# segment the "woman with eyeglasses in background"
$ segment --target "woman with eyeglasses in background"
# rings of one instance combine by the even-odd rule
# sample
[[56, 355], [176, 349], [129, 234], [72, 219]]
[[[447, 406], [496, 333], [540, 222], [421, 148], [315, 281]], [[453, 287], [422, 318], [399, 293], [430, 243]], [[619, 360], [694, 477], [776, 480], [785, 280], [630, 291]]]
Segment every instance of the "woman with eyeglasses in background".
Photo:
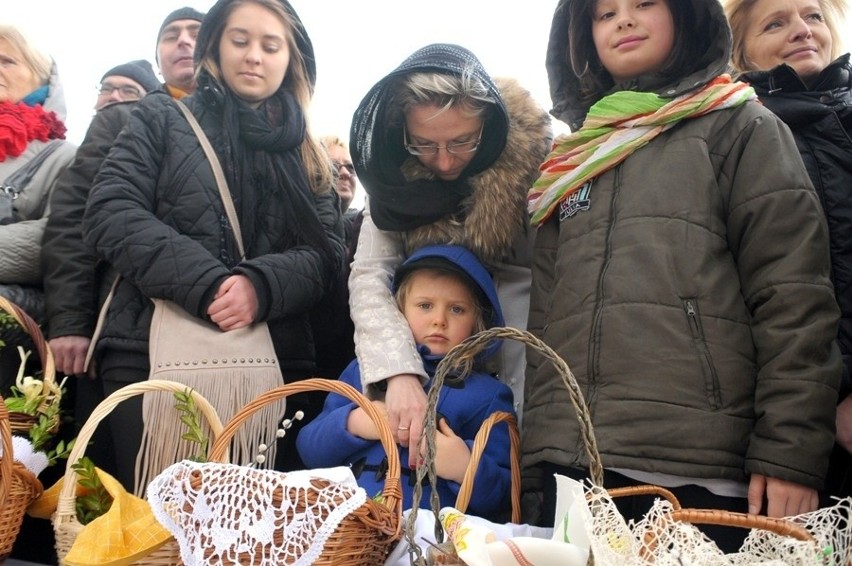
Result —
[[339, 198], [339, 208], [343, 222], [345, 254], [344, 266], [336, 273], [333, 286], [311, 313], [311, 318], [317, 362], [317, 375], [333, 379], [337, 379], [355, 356], [354, 341], [354, 328], [350, 315], [348, 281], [351, 265], [356, 250], [363, 217], [363, 209], [351, 207], [357, 188], [357, 177], [347, 143], [335, 135], [321, 136], [320, 141], [327, 154], [335, 176], [335, 189]]
[[[492, 79], [472, 52], [453, 44], [432, 44], [414, 52], [367, 93], [354, 114], [350, 142], [354, 164], [367, 196], [363, 223], [349, 281], [351, 314], [355, 327], [355, 342], [365, 390], [370, 398], [384, 401], [390, 425], [398, 442], [404, 447], [421, 436], [426, 400], [422, 384], [428, 378], [407, 323], [396, 307], [389, 287], [394, 270], [417, 248], [431, 244], [464, 245], [482, 259], [493, 275], [508, 327], [525, 328], [529, 300], [531, 235], [526, 212], [526, 195], [550, 146], [552, 134], [549, 116], [514, 79]], [[523, 344], [505, 344], [495, 371], [513, 390], [517, 415], [522, 413], [524, 362]], [[410, 467], [417, 464], [418, 451], [410, 451]]]

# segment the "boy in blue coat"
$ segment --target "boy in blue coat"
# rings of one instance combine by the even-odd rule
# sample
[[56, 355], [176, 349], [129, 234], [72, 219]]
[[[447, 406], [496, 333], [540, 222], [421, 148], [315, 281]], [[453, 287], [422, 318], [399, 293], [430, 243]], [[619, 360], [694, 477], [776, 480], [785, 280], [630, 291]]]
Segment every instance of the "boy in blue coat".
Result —
[[[472, 252], [460, 246], [436, 245], [422, 248], [410, 256], [394, 275], [393, 288], [399, 308], [411, 328], [428, 373], [433, 378], [438, 364], [450, 349], [478, 331], [505, 324], [491, 276]], [[473, 441], [484, 420], [495, 411], [514, 412], [512, 392], [507, 386], [481, 370], [483, 362], [499, 349], [500, 343], [496, 340], [478, 355], [473, 372], [462, 380], [446, 380], [436, 405], [439, 419], [436, 437], [436, 460], [437, 486], [442, 506], [454, 505], [470, 457]], [[360, 407], [342, 396], [332, 393], [327, 398], [322, 413], [302, 429], [297, 440], [297, 448], [306, 466], [316, 468], [350, 465], [358, 482], [371, 498], [382, 491], [387, 467], [386, 456], [374, 424]], [[508, 430], [505, 424], [499, 424], [493, 429], [478, 468], [468, 513], [495, 520], [508, 509], [510, 488], [510, 455]], [[410, 508], [416, 473], [404, 468], [402, 478], [403, 508]], [[358, 362], [353, 360], [339, 379], [361, 391], [361, 378]], [[424, 484], [421, 506], [429, 507], [430, 487]], [[408, 447], [399, 446], [401, 462], [408, 462]], [[373, 401], [382, 408], [382, 401]], [[423, 386], [428, 390], [431, 380]]]

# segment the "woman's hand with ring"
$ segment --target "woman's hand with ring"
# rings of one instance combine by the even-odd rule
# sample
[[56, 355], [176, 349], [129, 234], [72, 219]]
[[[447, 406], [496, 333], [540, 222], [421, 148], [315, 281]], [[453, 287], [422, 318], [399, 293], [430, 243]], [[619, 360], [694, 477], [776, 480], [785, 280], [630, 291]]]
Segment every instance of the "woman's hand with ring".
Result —
[[[402, 374], [388, 378], [385, 399], [389, 423], [398, 444], [404, 447], [408, 447], [412, 444], [416, 446], [422, 434], [422, 423], [425, 417], [427, 401], [426, 394], [418, 376], [409, 374]], [[419, 454], [417, 450], [409, 450], [409, 466], [412, 470], [416, 466]]]

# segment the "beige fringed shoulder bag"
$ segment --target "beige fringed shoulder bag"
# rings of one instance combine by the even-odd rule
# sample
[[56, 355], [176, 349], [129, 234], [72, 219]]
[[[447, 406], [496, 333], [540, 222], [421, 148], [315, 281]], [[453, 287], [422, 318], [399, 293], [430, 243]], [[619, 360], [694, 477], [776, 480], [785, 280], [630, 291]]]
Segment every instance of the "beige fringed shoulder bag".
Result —
[[[226, 422], [244, 406], [263, 393], [284, 383], [267, 323], [257, 322], [248, 327], [224, 332], [214, 324], [191, 315], [178, 305], [168, 300], [153, 299], [154, 309], [149, 338], [150, 379], [163, 379], [181, 383], [198, 392], [211, 402], [222, 421]], [[166, 395], [145, 395], [143, 402], [143, 438], [136, 464], [136, 489], [143, 488], [154, 476], [173, 463], [194, 455], [198, 447], [181, 438], [187, 431], [174, 407], [174, 398]], [[283, 400], [253, 418], [231, 444], [231, 462], [245, 465], [253, 460], [262, 442], [269, 446], [264, 458], [271, 465], [274, 460], [275, 434], [285, 409]], [[245, 254], [239, 222], [221, 166], [206, 136], [190, 111], [184, 104], [176, 100], [178, 106], [194, 130], [211, 166], [242, 258]]]

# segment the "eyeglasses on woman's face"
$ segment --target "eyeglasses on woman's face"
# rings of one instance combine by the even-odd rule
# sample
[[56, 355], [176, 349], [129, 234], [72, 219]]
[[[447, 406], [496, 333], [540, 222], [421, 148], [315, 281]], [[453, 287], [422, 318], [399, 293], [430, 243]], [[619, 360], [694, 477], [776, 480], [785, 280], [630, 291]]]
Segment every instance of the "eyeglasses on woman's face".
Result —
[[345, 169], [350, 175], [355, 176], [357, 175], [353, 163], [333, 160], [331, 162], [333, 167], [336, 171], [340, 171], [341, 168]]
[[480, 144], [484, 127], [484, 121], [475, 139], [464, 141], [448, 143], [443, 146], [436, 144], [411, 144], [408, 137], [407, 128], [403, 125], [404, 143], [404, 147], [411, 155], [418, 156], [436, 156], [442, 148], [449, 153], [455, 155], [459, 155], [471, 153], [477, 150]]

